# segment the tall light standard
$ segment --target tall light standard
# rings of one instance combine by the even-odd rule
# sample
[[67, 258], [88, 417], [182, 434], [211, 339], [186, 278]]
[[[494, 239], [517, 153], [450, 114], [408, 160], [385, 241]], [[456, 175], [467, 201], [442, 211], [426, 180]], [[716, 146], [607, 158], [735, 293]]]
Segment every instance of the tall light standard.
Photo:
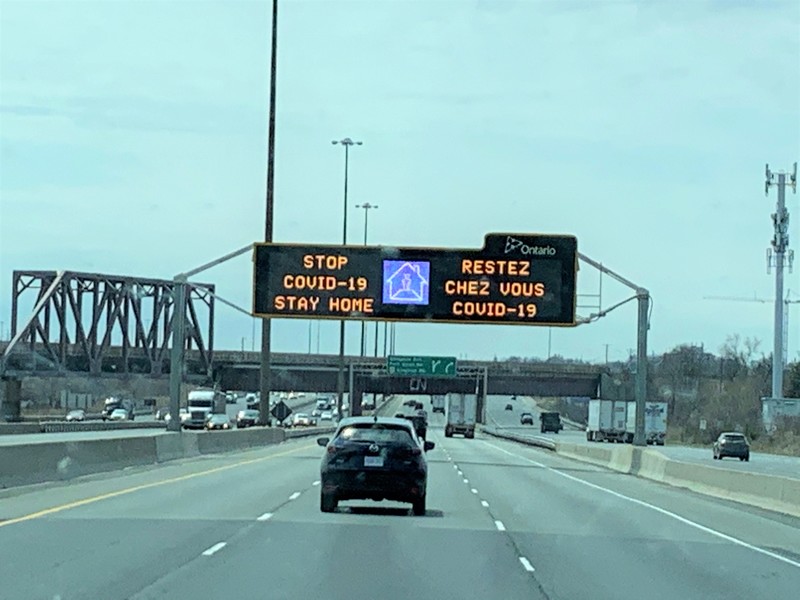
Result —
[[[347, 217], [349, 154], [349, 148], [354, 145], [362, 145], [362, 141], [354, 141], [348, 137], [341, 140], [333, 140], [331, 144], [335, 145], [339, 144], [344, 146], [345, 150], [344, 194], [343, 203], [343, 245], [347, 245]], [[344, 388], [344, 364], [345, 342], [345, 322], [343, 319], [340, 323], [339, 358], [339, 366], [337, 380], [337, 402], [338, 414], [341, 415], [342, 411]]]
[[[374, 205], [368, 202], [356, 205], [355, 207], [363, 209], [365, 217], [364, 222], [364, 246], [368, 245], [368, 217], [370, 209], [375, 209], [379, 208], [378, 205]], [[362, 357], [366, 355], [366, 322], [362, 320], [361, 323], [361, 340], [360, 353]], [[377, 323], [376, 325], [376, 349], [377, 347]]]
[[[276, 97], [277, 50], [277, 30], [278, 0], [273, 0], [272, 7], [271, 48], [268, 135], [265, 230], [264, 241], [268, 243], [273, 242], [275, 155]], [[262, 331], [259, 386], [260, 393], [259, 410], [259, 423], [263, 425], [269, 425], [271, 421], [269, 410], [269, 401], [272, 384], [271, 371], [271, 320], [265, 317], [262, 321]]]

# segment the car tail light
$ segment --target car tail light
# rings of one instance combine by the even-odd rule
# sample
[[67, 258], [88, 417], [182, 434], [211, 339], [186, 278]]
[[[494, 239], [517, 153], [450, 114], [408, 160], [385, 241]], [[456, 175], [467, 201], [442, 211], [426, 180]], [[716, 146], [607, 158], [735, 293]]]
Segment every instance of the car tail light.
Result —
[[333, 455], [336, 454], [337, 450], [337, 448], [336, 447], [332, 445], [328, 445], [327, 448], [327, 452], [329, 455]]
[[419, 456], [422, 454], [422, 450], [420, 448], [416, 447], [412, 448], [411, 448], [410, 452], [412, 456]]

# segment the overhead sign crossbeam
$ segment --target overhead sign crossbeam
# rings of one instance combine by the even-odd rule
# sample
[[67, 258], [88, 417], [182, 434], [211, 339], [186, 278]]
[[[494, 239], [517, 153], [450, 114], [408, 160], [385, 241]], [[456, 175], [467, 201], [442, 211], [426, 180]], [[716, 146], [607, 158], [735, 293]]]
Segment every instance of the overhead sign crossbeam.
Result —
[[487, 234], [482, 249], [397, 248], [376, 246], [313, 246], [289, 244], [255, 244], [253, 315], [276, 318], [316, 318], [466, 323], [492, 323], [565, 326], [575, 325], [577, 241], [573, 235]]

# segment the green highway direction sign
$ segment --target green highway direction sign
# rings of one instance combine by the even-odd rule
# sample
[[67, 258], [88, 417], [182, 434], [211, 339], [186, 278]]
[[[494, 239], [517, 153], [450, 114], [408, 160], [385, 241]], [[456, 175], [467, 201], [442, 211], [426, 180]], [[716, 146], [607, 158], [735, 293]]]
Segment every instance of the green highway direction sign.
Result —
[[412, 356], [404, 356], [390, 355], [387, 360], [387, 369], [390, 375], [417, 376], [452, 377], [456, 377], [456, 371], [457, 361], [456, 357]]

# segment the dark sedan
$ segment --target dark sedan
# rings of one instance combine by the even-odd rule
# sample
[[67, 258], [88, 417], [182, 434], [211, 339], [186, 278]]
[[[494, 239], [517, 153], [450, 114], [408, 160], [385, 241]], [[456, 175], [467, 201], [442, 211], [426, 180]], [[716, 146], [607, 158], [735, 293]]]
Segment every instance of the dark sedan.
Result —
[[207, 419], [204, 427], [208, 430], [226, 430], [231, 428], [230, 420], [226, 414], [211, 414]]
[[728, 432], [723, 432], [714, 443], [713, 448], [713, 459], [720, 460], [726, 456], [731, 457], [738, 458], [742, 461], [749, 461], [750, 453], [750, 447], [747, 439], [742, 433]]
[[333, 512], [341, 500], [359, 499], [386, 500], [411, 503], [414, 515], [424, 515], [426, 510], [427, 466], [425, 452], [434, 448], [434, 443], [422, 441], [417, 435], [412, 423], [405, 419], [373, 417], [350, 417], [342, 420], [332, 440], [326, 437], [317, 438], [318, 444], [327, 448], [321, 464], [321, 486], [320, 507], [322, 512]]
[[237, 415], [236, 424], [237, 428], [244, 428], [248, 427], [255, 426], [259, 420], [260, 414], [258, 410], [252, 410], [248, 409], [239, 411]]

